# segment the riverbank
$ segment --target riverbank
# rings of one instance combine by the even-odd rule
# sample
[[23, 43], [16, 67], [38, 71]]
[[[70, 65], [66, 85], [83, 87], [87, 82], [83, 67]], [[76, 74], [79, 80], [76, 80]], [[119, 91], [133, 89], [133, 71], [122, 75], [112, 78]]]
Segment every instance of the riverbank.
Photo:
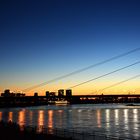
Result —
[[40, 133], [36, 132], [36, 129], [34, 128], [30, 128], [30, 129], [26, 127], [23, 127], [21, 130], [21, 128], [18, 124], [10, 122], [6, 122], [0, 121], [0, 139], [3, 140], [1, 139], [6, 140], [12, 140], [10, 139], [17, 140], [47, 140], [45, 139], [50, 140], [50, 139], [53, 140], [71, 140], [71, 138], [64, 138], [52, 135], [53, 134], [49, 134], [41, 132]]

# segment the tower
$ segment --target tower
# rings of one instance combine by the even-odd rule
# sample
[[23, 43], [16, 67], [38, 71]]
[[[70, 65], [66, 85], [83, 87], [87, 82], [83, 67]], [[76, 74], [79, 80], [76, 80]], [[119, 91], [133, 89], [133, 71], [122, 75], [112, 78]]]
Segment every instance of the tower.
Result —
[[58, 96], [59, 98], [64, 97], [64, 89], [59, 89], [58, 92]]
[[72, 95], [72, 90], [71, 89], [67, 89], [66, 92], [66, 97], [71, 97]]

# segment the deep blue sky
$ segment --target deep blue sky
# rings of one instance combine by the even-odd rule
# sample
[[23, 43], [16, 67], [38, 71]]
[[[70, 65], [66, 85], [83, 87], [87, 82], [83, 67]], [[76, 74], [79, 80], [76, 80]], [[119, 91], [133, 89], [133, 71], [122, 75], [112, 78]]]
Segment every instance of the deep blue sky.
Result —
[[[134, 48], [140, 47], [140, 0], [1, 0], [0, 3], [0, 89], [2, 92], [5, 88], [16, 89], [20, 90], [45, 81], [52, 79], [56, 77], [95, 63], [113, 56], [130, 50]], [[89, 72], [84, 72], [83, 75], [71, 78], [65, 81], [60, 81], [57, 86], [61, 88], [66, 88], [72, 85], [104, 73], [134, 62], [139, 59], [139, 52], [114, 62], [110, 63], [109, 64]], [[132, 76], [138, 73], [139, 67], [133, 69], [129, 72]], [[115, 76], [119, 79], [125, 72]], [[49, 89], [54, 90], [49, 87], [41, 87], [45, 90]], [[55, 89], [55, 83], [53, 87]]]

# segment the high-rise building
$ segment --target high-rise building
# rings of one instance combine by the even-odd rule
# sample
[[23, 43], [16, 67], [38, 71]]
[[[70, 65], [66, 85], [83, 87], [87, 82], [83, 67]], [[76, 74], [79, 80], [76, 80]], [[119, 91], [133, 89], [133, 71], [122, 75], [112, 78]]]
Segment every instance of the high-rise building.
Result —
[[49, 97], [50, 95], [49, 91], [46, 91], [46, 97]]
[[2, 95], [0, 96], [9, 97], [12, 95], [9, 89], [7, 89], [3, 92], [5, 93], [0, 94]]
[[71, 89], [67, 89], [66, 91], [66, 95], [67, 97], [71, 97], [72, 95], [72, 90]]
[[56, 93], [54, 92], [49, 92], [49, 96], [54, 97], [56, 96]]
[[38, 93], [36, 91], [34, 94], [34, 97], [37, 97], [38, 95]]
[[58, 97], [63, 97], [64, 95], [64, 89], [59, 89], [58, 92]]

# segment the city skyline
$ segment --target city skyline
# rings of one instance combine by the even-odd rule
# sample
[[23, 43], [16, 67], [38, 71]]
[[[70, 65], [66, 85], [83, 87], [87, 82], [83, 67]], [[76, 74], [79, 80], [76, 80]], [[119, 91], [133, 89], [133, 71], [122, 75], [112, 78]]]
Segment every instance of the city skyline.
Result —
[[[124, 0], [105, 0], [107, 1], [100, 0], [96, 1], [86, 0], [41, 0], [31, 1], [24, 0], [18, 1], [2, 0], [0, 11], [2, 14], [0, 16], [1, 20], [0, 27], [0, 49], [1, 47], [0, 56], [0, 93], [7, 89], [14, 91], [22, 91], [25, 89], [70, 73], [72, 72], [89, 66], [103, 61], [118, 55], [140, 47], [140, 42], [139, 38], [140, 34], [140, 8], [139, 10], [140, 2], [137, 0], [128, 0], [127, 2]], [[48, 90], [51, 91], [56, 91], [59, 89], [65, 89], [93, 78], [103, 75], [112, 71], [139, 61], [139, 51], [102, 65], [57, 81], [32, 90], [27, 92], [29, 94], [34, 94], [34, 92], [43, 93]], [[83, 85], [73, 89], [73, 94], [99, 94], [98, 91], [104, 88], [139, 74], [140, 64], [97, 80]], [[139, 83], [140, 81], [140, 77], [111, 88], [104, 91], [105, 94], [115, 93], [140, 93]]]

